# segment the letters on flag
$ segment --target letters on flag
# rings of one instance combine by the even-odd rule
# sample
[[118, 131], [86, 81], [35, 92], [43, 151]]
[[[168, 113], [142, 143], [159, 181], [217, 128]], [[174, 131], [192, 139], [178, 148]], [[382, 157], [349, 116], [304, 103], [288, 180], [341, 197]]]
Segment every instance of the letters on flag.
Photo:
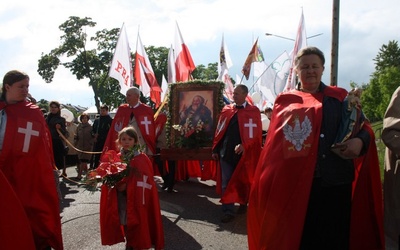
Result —
[[133, 80], [133, 74], [131, 57], [130, 48], [125, 27], [123, 23], [120, 32], [115, 51], [113, 57], [109, 73], [109, 77], [111, 77], [119, 81], [120, 89], [121, 94], [126, 95], [126, 91], [132, 86]]

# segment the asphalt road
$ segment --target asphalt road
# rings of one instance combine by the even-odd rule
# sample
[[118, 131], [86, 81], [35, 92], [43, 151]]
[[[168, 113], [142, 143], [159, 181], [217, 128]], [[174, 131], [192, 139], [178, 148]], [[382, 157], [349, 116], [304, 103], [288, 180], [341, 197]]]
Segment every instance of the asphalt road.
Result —
[[[215, 181], [201, 181], [195, 178], [191, 178], [187, 181], [179, 182], [175, 185], [176, 193], [169, 193], [165, 191], [159, 191], [159, 196], [164, 229], [165, 245], [165, 250], [196, 250], [201, 249], [218, 250], [235, 250], [248, 249], [247, 244], [246, 214], [236, 216], [232, 222], [226, 223], [219, 222], [222, 214], [219, 198], [215, 191]], [[60, 187], [62, 195], [61, 212], [64, 247], [67, 250], [112, 249], [125, 249], [125, 243], [109, 246], [102, 246], [100, 241], [99, 212], [100, 191], [91, 193], [75, 182], [76, 171], [74, 166], [67, 168], [68, 179], [60, 178]], [[156, 182], [161, 186], [161, 180], [156, 176]]]

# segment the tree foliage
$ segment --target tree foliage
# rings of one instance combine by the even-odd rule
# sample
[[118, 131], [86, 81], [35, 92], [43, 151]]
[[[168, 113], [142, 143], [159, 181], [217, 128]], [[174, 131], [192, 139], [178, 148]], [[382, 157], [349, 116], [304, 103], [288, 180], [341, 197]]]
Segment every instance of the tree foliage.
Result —
[[[41, 57], [38, 62], [38, 73], [47, 83], [51, 83], [59, 66], [67, 68], [79, 80], [87, 79], [89, 85], [93, 89], [95, 104], [99, 111], [100, 103], [105, 103], [113, 108], [117, 107], [125, 101], [124, 95], [120, 94], [120, 88], [117, 80], [108, 77], [109, 69], [118, 38], [120, 29], [116, 28], [110, 30], [104, 29], [96, 32], [94, 36], [89, 38], [85, 30], [95, 27], [96, 23], [89, 17], [82, 18], [74, 16], [72, 16], [58, 27], [64, 33], [60, 38], [60, 45], [52, 50], [47, 54], [42, 53]], [[165, 47], [161, 47], [147, 46], [145, 49], [155, 74], [158, 84], [161, 85], [163, 75], [167, 79], [168, 65], [168, 55], [169, 49]], [[203, 65], [199, 65], [193, 73], [194, 79], [214, 80], [218, 77], [217, 68], [217, 63], [210, 63], [207, 68]], [[142, 96], [140, 100], [151, 105], [150, 99]], [[136, 66], [133, 61], [133, 68]]]
[[400, 86], [400, 49], [397, 41], [389, 41], [388, 45], [383, 45], [380, 49], [375, 59], [375, 71], [372, 75], [369, 84], [364, 87], [363, 94], [361, 98], [363, 105], [363, 110], [367, 117], [372, 121], [378, 121], [383, 119], [383, 118], [391, 97], [396, 88]]
[[[119, 92], [119, 86], [117, 81], [107, 77], [109, 69], [109, 65], [112, 59], [113, 51], [116, 45], [119, 31], [119, 27], [111, 30], [103, 30], [96, 32], [95, 36], [89, 39], [86, 30], [97, 25], [89, 17], [81, 18], [72, 16], [58, 27], [64, 33], [60, 38], [60, 45], [56, 48], [52, 49], [49, 54], [43, 54], [39, 60], [38, 65], [38, 74], [48, 83], [52, 82], [56, 70], [60, 65], [70, 70], [73, 75], [79, 80], [88, 79], [88, 84], [92, 87], [94, 95], [95, 105], [99, 109], [101, 103], [106, 103], [113, 107], [118, 106], [123, 100], [123, 96]], [[88, 42], [97, 42], [97, 48], [88, 48]]]

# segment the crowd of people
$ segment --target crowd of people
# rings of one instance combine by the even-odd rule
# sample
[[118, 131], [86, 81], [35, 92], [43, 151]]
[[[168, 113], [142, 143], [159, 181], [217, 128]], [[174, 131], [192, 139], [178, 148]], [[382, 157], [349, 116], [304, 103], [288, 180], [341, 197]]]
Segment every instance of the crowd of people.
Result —
[[[264, 111], [270, 121], [267, 135], [263, 130], [259, 108], [246, 101], [250, 90], [240, 83], [234, 89], [232, 103], [224, 106], [218, 117], [214, 132], [211, 157], [216, 163], [216, 191], [221, 197], [221, 224], [235, 220], [235, 215], [246, 213], [249, 250], [270, 249], [385, 249], [385, 232], [389, 240], [387, 245], [398, 246], [400, 235], [400, 222], [397, 210], [396, 173], [399, 150], [400, 87], [394, 94], [385, 116], [382, 138], [387, 147], [385, 181], [385, 196], [383, 200], [378, 158], [374, 133], [359, 104], [351, 101], [348, 92], [342, 88], [325, 85], [321, 80], [325, 62], [324, 53], [315, 47], [305, 47], [296, 55], [294, 68], [299, 81], [295, 89], [278, 95], [273, 106]], [[61, 106], [56, 100], [49, 103], [50, 110], [45, 117], [40, 109], [29, 100], [29, 76], [19, 71], [10, 71], [4, 76], [0, 104], [0, 193], [7, 193], [5, 205], [0, 208], [0, 245], [21, 249], [63, 249], [57, 190], [57, 183], [54, 179], [54, 169], [62, 170], [62, 176], [67, 177], [65, 159], [70, 151], [64, 139], [70, 137], [69, 141], [77, 150], [77, 178], [81, 179], [88, 171], [99, 167], [105, 154], [114, 151], [127, 162], [129, 169], [126, 176], [113, 185], [101, 185], [100, 228], [102, 245], [111, 245], [126, 241], [126, 249], [163, 249], [165, 241], [157, 187], [153, 177], [159, 174], [165, 182], [161, 189], [174, 192], [176, 160], [162, 160], [160, 153], [166, 146], [166, 129], [167, 115], [162, 112], [156, 116], [152, 108], [140, 101], [140, 90], [133, 86], [126, 91], [126, 103], [119, 106], [114, 118], [109, 117], [107, 105], [100, 106], [100, 115], [91, 126], [88, 114], [80, 114], [78, 126], [72, 128], [60, 114]], [[204, 105], [204, 98], [198, 95], [193, 98], [192, 106], [182, 113], [181, 121], [185, 122], [188, 117], [212, 121], [211, 111]], [[16, 242], [9, 239], [15, 233], [27, 240]], [[7, 217], [2, 212], [15, 211], [15, 215]]]

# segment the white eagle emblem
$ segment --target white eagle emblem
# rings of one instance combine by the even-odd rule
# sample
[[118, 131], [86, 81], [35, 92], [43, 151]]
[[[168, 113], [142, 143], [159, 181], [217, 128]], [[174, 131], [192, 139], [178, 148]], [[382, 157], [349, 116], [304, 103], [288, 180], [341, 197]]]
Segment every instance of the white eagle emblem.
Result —
[[291, 142], [296, 150], [299, 151], [303, 148], [304, 141], [307, 139], [310, 134], [312, 130], [312, 125], [308, 117], [306, 116], [301, 124], [300, 123], [299, 117], [296, 116], [294, 119], [294, 125], [293, 127], [286, 123], [283, 128], [284, 136], [285, 134], [285, 139]]

